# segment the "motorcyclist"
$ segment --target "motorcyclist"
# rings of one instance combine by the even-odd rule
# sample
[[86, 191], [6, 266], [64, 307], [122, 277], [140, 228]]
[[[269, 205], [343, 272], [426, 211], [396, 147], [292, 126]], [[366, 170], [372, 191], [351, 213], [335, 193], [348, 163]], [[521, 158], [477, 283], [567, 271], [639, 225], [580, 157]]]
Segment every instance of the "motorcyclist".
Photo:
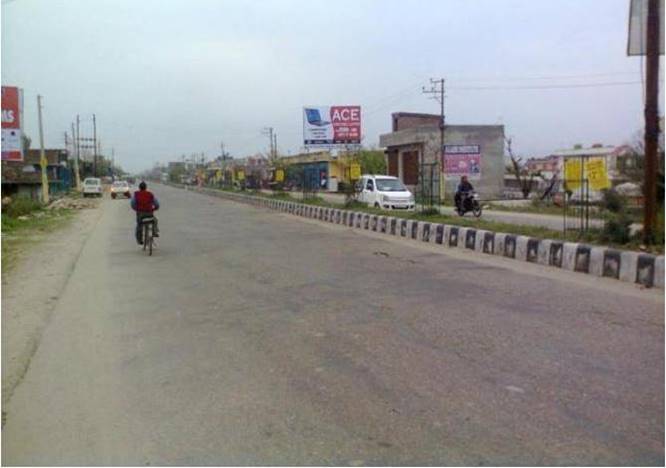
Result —
[[472, 185], [468, 180], [467, 176], [462, 176], [454, 197], [455, 201], [456, 207], [463, 208], [461, 205], [463, 197], [468, 195], [475, 190]]
[[143, 244], [142, 233], [142, 219], [149, 217], [154, 217], [153, 237], [159, 237], [158, 222], [154, 215], [154, 211], [158, 210], [160, 206], [158, 199], [153, 194], [153, 193], [147, 190], [147, 185], [143, 180], [139, 185], [139, 190], [134, 192], [131, 202], [131, 206], [136, 212], [136, 225], [135, 234], [137, 242], [141, 245]]

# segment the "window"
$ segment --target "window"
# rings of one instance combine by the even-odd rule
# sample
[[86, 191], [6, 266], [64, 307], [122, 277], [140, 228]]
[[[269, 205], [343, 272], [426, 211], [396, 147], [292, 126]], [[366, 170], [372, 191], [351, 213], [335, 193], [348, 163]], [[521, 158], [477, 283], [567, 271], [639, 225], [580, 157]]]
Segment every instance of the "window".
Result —
[[374, 184], [372, 180], [370, 178], [367, 182], [366, 189], [370, 191], [373, 191], [374, 189]]

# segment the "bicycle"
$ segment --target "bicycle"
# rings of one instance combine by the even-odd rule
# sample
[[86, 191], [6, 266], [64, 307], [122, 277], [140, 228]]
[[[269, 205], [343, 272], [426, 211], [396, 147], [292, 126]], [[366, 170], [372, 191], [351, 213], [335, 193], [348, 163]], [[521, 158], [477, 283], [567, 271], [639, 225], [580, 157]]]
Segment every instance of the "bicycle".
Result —
[[148, 251], [148, 255], [152, 257], [154, 239], [153, 234], [155, 218], [151, 216], [141, 219], [143, 234], [143, 250]]

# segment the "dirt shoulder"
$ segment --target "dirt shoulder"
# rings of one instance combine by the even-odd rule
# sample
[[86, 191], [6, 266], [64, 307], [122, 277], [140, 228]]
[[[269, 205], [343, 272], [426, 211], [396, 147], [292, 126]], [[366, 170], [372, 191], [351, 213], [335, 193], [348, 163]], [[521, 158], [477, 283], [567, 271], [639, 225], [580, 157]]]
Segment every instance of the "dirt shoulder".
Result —
[[58, 299], [68, 280], [84, 244], [100, 217], [103, 210], [99, 207], [74, 211], [51, 223], [36, 223], [34, 228], [30, 227], [3, 233], [4, 253], [10, 255], [9, 262], [3, 261], [2, 282], [2, 403], [4, 407], [11, 397], [15, 388], [20, 382], [39, 343], [40, 338]]

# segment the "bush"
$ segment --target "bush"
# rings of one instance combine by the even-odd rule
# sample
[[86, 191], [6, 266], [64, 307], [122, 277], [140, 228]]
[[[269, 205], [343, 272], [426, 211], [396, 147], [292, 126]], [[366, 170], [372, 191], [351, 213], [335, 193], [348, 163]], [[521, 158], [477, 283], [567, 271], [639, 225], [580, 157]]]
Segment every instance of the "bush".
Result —
[[603, 191], [603, 207], [607, 210], [613, 213], [619, 213], [624, 210], [625, 203], [624, 198], [614, 190], [610, 189]]
[[619, 244], [627, 244], [630, 240], [630, 226], [632, 222], [631, 218], [625, 213], [617, 213], [607, 220], [601, 233], [601, 240], [607, 242]]
[[2, 209], [4, 214], [10, 217], [15, 218], [21, 216], [27, 215], [34, 211], [40, 210], [42, 208], [42, 204], [38, 201], [32, 200], [31, 198], [23, 197], [17, 197], [11, 201], [11, 203], [4, 205]]

